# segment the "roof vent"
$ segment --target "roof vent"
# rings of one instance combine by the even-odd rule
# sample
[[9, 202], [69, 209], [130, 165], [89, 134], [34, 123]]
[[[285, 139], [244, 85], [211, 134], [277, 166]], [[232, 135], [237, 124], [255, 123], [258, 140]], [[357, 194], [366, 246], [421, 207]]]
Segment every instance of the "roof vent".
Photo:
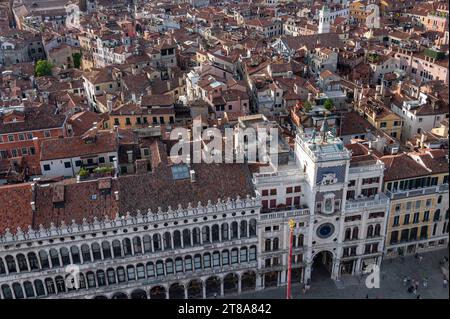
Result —
[[195, 170], [190, 170], [190, 179], [192, 183], [195, 183], [196, 181], [196, 175]]

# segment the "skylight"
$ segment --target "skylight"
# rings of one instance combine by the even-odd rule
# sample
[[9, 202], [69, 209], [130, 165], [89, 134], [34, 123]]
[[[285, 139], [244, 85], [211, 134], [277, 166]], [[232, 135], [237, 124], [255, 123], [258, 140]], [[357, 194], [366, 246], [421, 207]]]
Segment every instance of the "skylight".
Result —
[[176, 180], [186, 179], [189, 178], [189, 170], [187, 166], [188, 165], [177, 165], [171, 167], [172, 171], [173, 179]]

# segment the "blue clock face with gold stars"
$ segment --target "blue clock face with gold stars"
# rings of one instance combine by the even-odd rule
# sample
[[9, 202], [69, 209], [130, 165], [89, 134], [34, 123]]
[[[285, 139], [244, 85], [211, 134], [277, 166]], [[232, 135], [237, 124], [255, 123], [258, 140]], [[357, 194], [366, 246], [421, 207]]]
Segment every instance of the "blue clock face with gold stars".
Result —
[[334, 232], [334, 225], [330, 223], [325, 223], [318, 227], [317, 232], [317, 236], [321, 238], [327, 238], [331, 236]]

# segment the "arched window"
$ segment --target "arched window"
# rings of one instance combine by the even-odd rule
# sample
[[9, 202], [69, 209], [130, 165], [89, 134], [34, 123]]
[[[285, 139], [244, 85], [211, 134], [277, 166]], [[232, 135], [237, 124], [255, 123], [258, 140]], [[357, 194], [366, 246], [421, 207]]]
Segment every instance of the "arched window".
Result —
[[231, 264], [234, 264], [239, 262], [238, 257], [238, 250], [237, 248], [233, 248], [231, 251]]
[[297, 247], [298, 242], [297, 241], [297, 236], [293, 235], [292, 236], [292, 245], [294, 248]]
[[154, 277], [155, 275], [155, 271], [153, 262], [149, 262], [146, 264], [147, 276], [148, 277]]
[[[91, 247], [92, 247], [92, 257], [94, 257], [94, 260], [102, 260], [102, 255], [100, 247], [100, 244], [96, 243], [93, 243]], [[109, 251], [109, 258], [111, 258], [111, 251]], [[109, 250], [109, 244], [110, 243], [106, 242], [108, 245], [108, 250]], [[103, 248], [103, 252], [105, 252], [105, 248], [104, 250]], [[102, 245], [105, 243], [104, 241]], [[106, 259], [106, 255], [104, 255], [105, 257]], [[108, 251], [106, 251], [107, 254], [108, 252]]]
[[238, 237], [238, 223], [235, 221], [231, 223], [231, 239], [237, 239]]
[[254, 219], [252, 218], [249, 223], [249, 235], [250, 237], [254, 237], [257, 236], [256, 231], [257, 230], [256, 219]]
[[66, 291], [65, 282], [63, 278], [64, 277], [58, 276], [55, 279], [57, 292], [60, 293], [64, 293]]
[[118, 267], [117, 270], [117, 279], [119, 283], [121, 283], [126, 281], [125, 273], [125, 269], [122, 267]]
[[119, 240], [115, 240], [112, 242], [112, 246], [114, 257], [115, 258], [117, 258], [122, 257], [122, 253], [120, 241]]
[[367, 229], [367, 238], [373, 237], [373, 235], [374, 227], [371, 225], [369, 225]]
[[13, 257], [9, 255], [5, 257], [6, 265], [7, 263], [7, 268], [9, 273], [15, 273], [17, 272], [14, 257]]
[[160, 251], [162, 249], [161, 236], [160, 234], [154, 234], [153, 237], [153, 241], [154, 251]]
[[247, 254], [248, 252], [246, 247], [242, 247], [240, 250], [240, 262], [247, 262], [248, 258], [247, 259], [248, 255]]
[[108, 283], [109, 285], [117, 283], [116, 282], [116, 277], [114, 269], [110, 268], [108, 269], [107, 270], [107, 277]]
[[72, 257], [72, 260], [74, 264], [79, 264], [81, 262], [80, 257], [80, 255], [79, 250], [77, 246], [72, 246], [70, 249]]
[[201, 256], [200, 254], [196, 254], [194, 257], [194, 268], [197, 269], [202, 269]]
[[227, 250], [223, 250], [222, 253], [222, 265], [229, 265], [229, 251]]
[[381, 234], [381, 226], [380, 224], [376, 224], [375, 229], [374, 235], [376, 236], [380, 236]]
[[93, 272], [87, 272], [86, 276], [87, 280], [87, 284], [88, 288], [94, 288], [96, 287], [96, 283], [95, 276]]
[[210, 268], [211, 266], [211, 257], [210, 253], [204, 253], [203, 256], [203, 268]]
[[34, 286], [36, 291], [36, 295], [39, 296], [43, 296], [47, 293], [45, 293], [45, 289], [43, 284], [41, 280], [38, 279], [34, 281]]
[[181, 257], [177, 257], [175, 260], [175, 271], [178, 273], [183, 272], [183, 261]]
[[122, 239], [123, 251], [124, 256], [131, 256], [132, 254], [131, 240], [128, 238]]
[[128, 281], [132, 281], [136, 279], [135, 269], [134, 266], [130, 265], [128, 266], [127, 267], [127, 273]]
[[181, 232], [177, 230], [173, 233], [174, 248], [181, 248]]
[[151, 241], [151, 237], [149, 235], [145, 235], [143, 238], [143, 242], [144, 250], [145, 253], [152, 252]]
[[62, 247], [60, 250], [61, 258], [63, 267], [70, 264], [70, 260], [69, 251], [66, 247]]
[[229, 227], [228, 223], [223, 223], [221, 226], [222, 237], [222, 241], [229, 240]]
[[359, 230], [358, 227], [354, 227], [352, 233], [352, 239], [358, 239], [358, 234]]
[[199, 245], [200, 245], [200, 238], [201, 234], [200, 233], [200, 229], [197, 227], [192, 230], [193, 234], [193, 244], [194, 246]]
[[6, 269], [3, 262], [2, 258], [0, 258], [0, 275], [2, 274], [6, 274]]
[[345, 236], [344, 240], [350, 240], [351, 238], [351, 229], [349, 228], [348, 227], [345, 231]]
[[6, 299], [13, 299], [13, 297], [11, 289], [9, 285], [4, 284], [4, 285], [1, 286], [1, 287], [3, 294], [3, 298]]
[[171, 259], [166, 259], [166, 274], [172, 274], [174, 273], [174, 269], [173, 260]]
[[55, 249], [51, 249], [49, 253], [50, 253], [50, 258], [52, 266], [52, 268], [60, 267], [61, 266], [60, 262], [59, 255], [58, 251]]
[[[85, 244], [84, 243], [81, 247], [81, 251], [82, 255], [83, 263], [87, 263], [92, 261], [91, 258], [90, 248], [89, 245]], [[98, 247], [98, 244], [97, 245]]]
[[191, 246], [191, 234], [189, 229], [184, 229], [183, 232], [183, 243], [184, 247], [188, 247]]
[[55, 294], [55, 287], [53, 279], [49, 278], [46, 278], [45, 280], [45, 284], [47, 292], [48, 295]]
[[35, 270], [39, 269], [39, 263], [36, 254], [33, 252], [29, 252], [27, 255], [31, 270]]
[[210, 230], [209, 226], [203, 226], [202, 229], [202, 242], [205, 243], [209, 243], [210, 241]]
[[[108, 241], [104, 241], [103, 243], [102, 241], [102, 245], [103, 257], [105, 259], [109, 259], [113, 256], [111, 254], [111, 250], [110, 243]], [[92, 248], [94, 255], [94, 261], [95, 259], [95, 252], [94, 248], [95, 242], [92, 246]]]
[[156, 263], [156, 275], [159, 276], [163, 276], [164, 274], [164, 265], [163, 261], [159, 260]]
[[[42, 269], [48, 269], [50, 267], [48, 255], [46, 251], [45, 250], [41, 250], [40, 252], [39, 250], [39, 256], [40, 262]], [[57, 252], [54, 249], [52, 250], [56, 252], [56, 256], [58, 256]], [[59, 258], [58, 260], [58, 265], [59, 263]]]
[[246, 220], [242, 220], [240, 224], [240, 237], [243, 238], [247, 237], [248, 233], [247, 222]]
[[275, 251], [279, 249], [279, 238], [274, 238], [273, 241], [273, 250]]
[[106, 284], [106, 279], [105, 272], [102, 270], [98, 270], [96, 274], [97, 276], [97, 282], [99, 287], [101, 286], [105, 286]]
[[138, 264], [136, 267], [137, 279], [144, 279], [146, 277], [145, 274], [145, 268], [143, 264]]
[[220, 241], [220, 237], [219, 232], [220, 232], [219, 227], [220, 226], [216, 224], [212, 226], [212, 242], [218, 242]]
[[106, 271], [106, 275], [108, 279], [108, 285], [112, 285], [116, 283], [116, 273], [113, 268], [108, 268]]
[[193, 266], [192, 263], [192, 257], [188, 255], [184, 257], [184, 261], [185, 271], [192, 271]]
[[18, 267], [20, 271], [20, 272], [27, 271], [28, 271], [28, 267], [26, 259], [24, 255], [23, 254], [19, 254], [15, 257], [17, 258]]
[[140, 254], [142, 253], [142, 249], [141, 238], [136, 236], [136, 237], [133, 238], [133, 242], [134, 254]]
[[79, 276], [79, 285], [80, 289], [86, 289], [86, 282], [85, 275], [82, 273], [80, 273]]
[[270, 251], [272, 250], [271, 243], [271, 239], [267, 238], [266, 240], [265, 238], [265, 251]]
[[254, 245], [250, 247], [249, 252], [249, 261], [253, 261], [256, 260], [256, 245], [255, 247]]
[[213, 267], [220, 267], [220, 252], [218, 251], [214, 251], [212, 257], [213, 255], [212, 259], [212, 263]]
[[22, 284], [24, 285], [25, 295], [27, 298], [31, 298], [35, 297], [34, 291], [31, 282], [27, 281], [26, 281]]
[[439, 221], [440, 217], [440, 209], [437, 209], [434, 214], [433, 222], [434, 221]]
[[173, 249], [172, 248], [172, 236], [170, 232], [165, 232], [163, 236], [164, 251], [165, 250]]
[[302, 234], [301, 233], [298, 237], [298, 245], [296, 246], [300, 247], [303, 247], [304, 243], [304, 235]]
[[22, 288], [22, 286], [18, 283], [13, 283], [12, 288], [13, 286], [14, 295], [16, 299], [22, 299], [24, 298], [24, 294]]

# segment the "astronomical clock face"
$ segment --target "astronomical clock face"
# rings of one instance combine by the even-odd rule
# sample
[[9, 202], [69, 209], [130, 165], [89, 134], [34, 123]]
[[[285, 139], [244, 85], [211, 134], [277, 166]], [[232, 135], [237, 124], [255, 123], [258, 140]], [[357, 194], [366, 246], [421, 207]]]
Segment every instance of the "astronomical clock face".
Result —
[[333, 224], [329, 223], [324, 223], [318, 227], [316, 233], [318, 237], [324, 239], [328, 238], [334, 234], [335, 228]]

